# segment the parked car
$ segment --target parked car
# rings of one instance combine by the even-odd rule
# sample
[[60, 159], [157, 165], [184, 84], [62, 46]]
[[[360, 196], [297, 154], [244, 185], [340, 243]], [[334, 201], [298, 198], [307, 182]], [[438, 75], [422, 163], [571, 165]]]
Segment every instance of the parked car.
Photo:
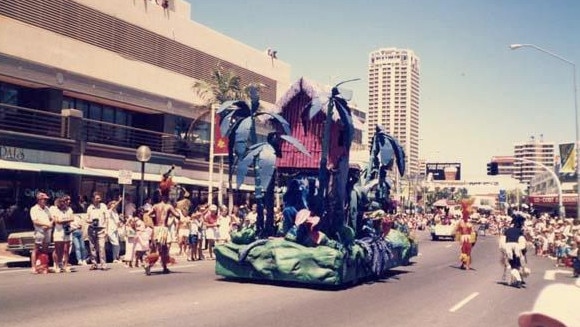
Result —
[[[25, 231], [23, 232], [18, 232], [9, 234], [7, 242], [7, 250], [17, 255], [26, 256], [30, 256], [32, 251], [34, 248], [34, 231]], [[107, 239], [105, 247], [107, 262], [112, 262], [112, 249], [111, 245]], [[125, 251], [125, 244], [124, 240], [120, 240], [120, 256], [124, 255]], [[75, 254], [72, 248], [72, 243], [71, 245], [71, 261], [76, 262]], [[54, 250], [54, 244], [50, 243], [49, 247], [49, 251]], [[88, 239], [85, 243], [88, 252], [89, 250], [89, 244]]]
[[[30, 256], [31, 252], [34, 248], [34, 231], [26, 231], [24, 232], [10, 233], [7, 240], [7, 250], [15, 254], [23, 256]], [[49, 247], [51, 251], [54, 249], [54, 244], [51, 243]]]

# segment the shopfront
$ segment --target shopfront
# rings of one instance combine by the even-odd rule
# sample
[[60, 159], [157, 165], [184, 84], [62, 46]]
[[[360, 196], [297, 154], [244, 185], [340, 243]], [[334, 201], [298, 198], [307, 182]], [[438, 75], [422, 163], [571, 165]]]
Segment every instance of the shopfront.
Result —
[[[535, 211], [540, 213], [544, 212], [554, 214], [558, 212], [559, 196], [554, 194], [549, 194], [547, 195], [533, 195], [529, 196], [529, 201]], [[562, 202], [565, 209], [566, 217], [576, 217], [577, 203], [577, 194], [571, 194], [567, 193], [562, 195]]]

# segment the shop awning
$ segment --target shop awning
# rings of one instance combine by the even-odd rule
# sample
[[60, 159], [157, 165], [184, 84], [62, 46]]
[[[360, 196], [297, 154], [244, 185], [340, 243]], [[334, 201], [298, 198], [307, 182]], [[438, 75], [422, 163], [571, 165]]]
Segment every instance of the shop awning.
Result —
[[[114, 178], [116, 179], [119, 178], [119, 171], [117, 170], [104, 169], [94, 168], [89, 168], [92, 170], [100, 173], [107, 177]], [[144, 181], [156, 182], [160, 182], [161, 180], [161, 175], [157, 174], [155, 174], [145, 173], [143, 177]], [[132, 172], [132, 180], [135, 181], [140, 181], [141, 179], [141, 173], [139, 172]]]
[[4, 160], [0, 160], [0, 169], [14, 170], [57, 173], [93, 176], [106, 177], [107, 175], [94, 170], [78, 168], [78, 167], [47, 164], [38, 163], [20, 162], [10, 161]]
[[[183, 185], [187, 185], [208, 187], [209, 183], [208, 181], [188, 178], [183, 176], [173, 176], [172, 178], [175, 183]], [[90, 168], [90, 169], [103, 174], [108, 177], [117, 179], [119, 176], [119, 171], [106, 169]], [[161, 182], [161, 175], [157, 174], [145, 173], [143, 177], [144, 177], [144, 181], [155, 182]], [[132, 180], [137, 182], [141, 180], [141, 172], [132, 172]], [[216, 189], [219, 185], [219, 181], [214, 181], [214, 186]]]
[[18, 170], [29, 171], [40, 172], [40, 169], [37, 168], [27, 164], [28, 163], [16, 162], [12, 161], [0, 160], [0, 169], [9, 170]]

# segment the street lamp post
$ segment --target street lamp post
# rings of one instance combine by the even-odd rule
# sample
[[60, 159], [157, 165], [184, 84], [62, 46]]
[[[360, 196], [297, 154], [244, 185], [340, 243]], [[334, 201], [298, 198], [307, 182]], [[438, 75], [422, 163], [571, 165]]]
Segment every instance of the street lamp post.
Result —
[[[558, 192], [558, 218], [565, 218], [565, 208], [563, 204], [563, 195], [561, 183], [558, 177], [554, 171], [542, 163], [540, 162], [522, 158], [516, 158], [512, 158], [517, 161], [521, 161], [524, 163], [529, 163], [537, 165], [541, 167], [550, 173], [551, 177], [555, 180]], [[520, 206], [518, 205], [518, 210], [520, 210]], [[518, 199], [519, 197], [519, 189], [518, 192]], [[519, 204], [519, 198], [517, 203]]]
[[136, 151], [136, 157], [139, 162], [141, 162], [141, 175], [139, 191], [139, 203], [140, 207], [143, 206], [144, 202], [144, 179], [145, 167], [145, 163], [149, 161], [151, 157], [151, 151], [149, 147], [145, 145], [141, 145]]
[[580, 158], [580, 150], [579, 143], [580, 139], [578, 117], [578, 108], [577, 85], [577, 78], [576, 67], [575, 63], [557, 54], [537, 46], [533, 44], [512, 44], [509, 49], [515, 50], [520, 48], [527, 47], [532, 48], [556, 58], [568, 64], [572, 67], [573, 73], [573, 89], [574, 101], [575, 123], [575, 138], [576, 160], [576, 180], [577, 184], [576, 191], [577, 195], [576, 202], [576, 213], [575, 222], [576, 224], [580, 223], [580, 166], [579, 162]]

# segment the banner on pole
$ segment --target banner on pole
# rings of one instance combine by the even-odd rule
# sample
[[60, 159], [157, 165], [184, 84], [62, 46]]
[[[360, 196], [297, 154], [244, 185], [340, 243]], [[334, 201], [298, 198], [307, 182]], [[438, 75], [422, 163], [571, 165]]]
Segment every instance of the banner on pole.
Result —
[[565, 143], [563, 144], [559, 144], [560, 156], [560, 173], [574, 173], [576, 170], [576, 151], [574, 143]]
[[219, 115], [216, 114], [214, 122], [215, 122], [214, 131], [214, 155], [219, 156], [229, 155], [228, 154], [228, 140], [227, 136], [222, 136], [220, 129], [220, 122]]

